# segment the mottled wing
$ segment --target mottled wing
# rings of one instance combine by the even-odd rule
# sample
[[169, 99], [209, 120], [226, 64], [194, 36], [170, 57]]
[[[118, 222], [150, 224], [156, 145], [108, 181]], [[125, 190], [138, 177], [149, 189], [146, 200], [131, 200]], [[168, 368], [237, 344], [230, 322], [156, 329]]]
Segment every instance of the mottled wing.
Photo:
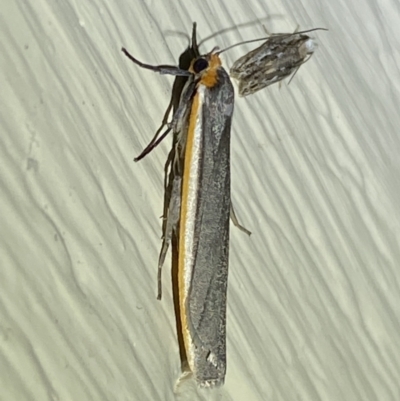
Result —
[[270, 85], [278, 82], [291, 75], [307, 60], [314, 50], [314, 43], [307, 35], [293, 34], [277, 34], [269, 37], [262, 45], [241, 57], [235, 62], [230, 70], [230, 75], [239, 81], [239, 96], [245, 96], [254, 93]]

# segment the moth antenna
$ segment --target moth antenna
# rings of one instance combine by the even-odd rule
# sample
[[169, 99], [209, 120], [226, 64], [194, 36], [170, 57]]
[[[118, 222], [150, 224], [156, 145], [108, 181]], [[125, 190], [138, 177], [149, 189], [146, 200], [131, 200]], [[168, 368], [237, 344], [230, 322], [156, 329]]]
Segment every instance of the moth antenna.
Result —
[[314, 28], [312, 29], [298, 32], [286, 34], [274, 34], [270, 35], [267, 37], [250, 40], [239, 42], [221, 50], [217, 53], [218, 55], [237, 46], [244, 44], [255, 43], [253, 42], [263, 41], [267, 40], [270, 36], [279, 35], [285, 35], [289, 36], [297, 34], [301, 34], [319, 30], [329, 31], [325, 28]]

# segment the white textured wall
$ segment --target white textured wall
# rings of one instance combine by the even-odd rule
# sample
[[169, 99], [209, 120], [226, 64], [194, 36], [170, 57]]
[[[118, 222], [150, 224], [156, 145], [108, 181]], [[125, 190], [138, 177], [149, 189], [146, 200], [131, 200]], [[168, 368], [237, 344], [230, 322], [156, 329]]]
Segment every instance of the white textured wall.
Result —
[[[395, 1], [261, 1], [257, 0], [193, 1], [18, 1], [4, 0], [0, 12], [1, 135], [0, 158], [0, 401], [198, 400], [212, 398], [224, 400], [393, 401], [400, 400], [400, 221], [399, 8]], [[172, 79], [138, 69], [119, 52], [122, 44], [144, 62], [173, 64], [188, 43], [184, 36], [171, 35], [171, 30], [190, 34], [192, 20], [197, 21], [201, 39], [230, 26], [254, 21], [254, 25], [217, 36], [204, 45], [204, 51], [263, 35], [262, 22], [274, 33], [322, 26], [330, 30], [314, 34], [320, 44], [312, 60], [300, 69], [290, 85], [276, 86], [237, 102], [232, 134], [232, 196], [240, 221], [254, 233], [250, 238], [232, 227], [228, 313], [228, 369], [225, 387], [213, 393], [200, 392], [188, 381], [174, 395], [173, 388], [179, 373], [179, 359], [167, 262], [164, 277], [164, 301], [156, 301], [156, 269], [160, 243], [163, 167], [170, 139], [138, 165], [132, 161], [154, 134], [168, 102]], [[250, 46], [223, 54], [227, 67]]]

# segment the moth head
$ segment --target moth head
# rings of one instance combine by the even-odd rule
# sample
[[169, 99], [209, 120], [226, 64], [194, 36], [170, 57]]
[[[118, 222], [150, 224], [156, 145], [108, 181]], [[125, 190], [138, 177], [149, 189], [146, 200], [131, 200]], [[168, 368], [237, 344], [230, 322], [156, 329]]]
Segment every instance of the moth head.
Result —
[[314, 39], [304, 35], [303, 42], [300, 46], [299, 49], [299, 54], [303, 59], [307, 56], [311, 56], [313, 54], [317, 47], [317, 43]]
[[203, 56], [201, 56], [192, 61], [189, 71], [193, 74], [198, 78], [200, 83], [208, 87], [212, 87], [216, 84], [217, 80], [217, 70], [221, 65], [221, 61], [218, 54], [213, 51]]

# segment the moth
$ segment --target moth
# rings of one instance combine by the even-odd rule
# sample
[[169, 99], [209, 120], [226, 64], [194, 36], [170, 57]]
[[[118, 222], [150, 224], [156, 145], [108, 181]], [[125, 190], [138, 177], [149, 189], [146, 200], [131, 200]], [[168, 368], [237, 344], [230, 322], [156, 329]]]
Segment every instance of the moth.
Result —
[[262, 45], [244, 55], [235, 61], [230, 70], [230, 75], [238, 81], [239, 96], [245, 97], [258, 91], [270, 85], [278, 82], [296, 73], [299, 67], [310, 59], [314, 52], [316, 47], [314, 39], [310, 38], [306, 33], [323, 28], [317, 28], [311, 30], [289, 34], [283, 33], [270, 35]]
[[164, 238], [159, 265], [160, 270], [170, 242], [176, 235], [178, 241], [178, 277], [180, 317], [182, 334], [188, 365], [200, 387], [211, 387], [223, 385], [226, 372], [226, 305], [229, 253], [229, 221], [231, 213], [230, 188], [230, 140], [231, 124], [234, 107], [234, 90], [228, 74], [222, 66], [218, 51], [214, 50], [200, 57], [195, 54], [188, 69], [165, 65], [154, 66], [140, 62], [123, 48], [124, 54], [133, 62], [140, 67], [164, 74], [186, 77], [173, 118], [167, 129], [159, 138], [155, 138], [136, 160], [148, 153], [172, 130], [173, 136], [173, 150], [170, 154], [171, 159], [166, 166], [170, 172], [167, 182], [171, 192], [166, 200], [167, 204]]

